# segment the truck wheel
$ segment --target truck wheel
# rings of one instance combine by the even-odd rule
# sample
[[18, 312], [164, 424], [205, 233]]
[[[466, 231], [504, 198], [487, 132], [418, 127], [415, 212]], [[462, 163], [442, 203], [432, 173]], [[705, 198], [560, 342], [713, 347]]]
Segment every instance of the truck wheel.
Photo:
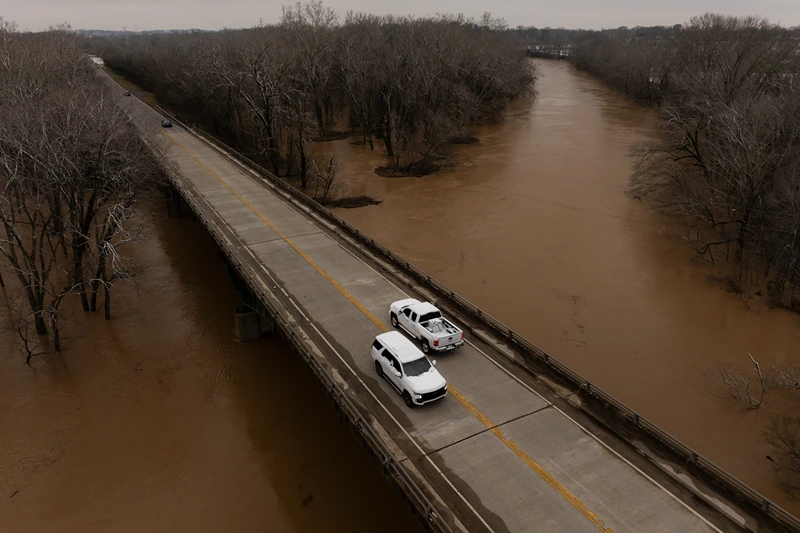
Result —
[[375, 365], [376, 371], [378, 376], [382, 378], [384, 374], [382, 368], [382, 367], [379, 361], [375, 361]]
[[399, 326], [397, 318], [397, 316], [393, 313], [392, 312], [390, 317], [391, 323], [394, 328], [398, 328]]
[[403, 391], [403, 398], [406, 404], [409, 408], [413, 408], [415, 406], [410, 395], [407, 391]]
[[422, 349], [425, 354], [427, 354], [430, 352], [430, 348], [429, 344], [427, 340], [423, 340], [422, 343]]

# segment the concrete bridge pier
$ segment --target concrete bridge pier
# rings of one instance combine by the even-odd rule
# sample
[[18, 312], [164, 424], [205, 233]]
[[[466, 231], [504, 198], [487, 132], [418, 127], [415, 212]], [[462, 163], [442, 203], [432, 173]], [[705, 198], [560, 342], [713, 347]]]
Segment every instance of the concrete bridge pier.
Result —
[[245, 306], [242, 306], [235, 311], [235, 330], [240, 342], [247, 342], [258, 339], [266, 333], [273, 333], [277, 330], [273, 320], [258, 313]]
[[165, 187], [165, 195], [167, 206], [168, 218], [179, 218], [192, 213], [190, 206], [186, 202], [176, 189], [169, 187]]

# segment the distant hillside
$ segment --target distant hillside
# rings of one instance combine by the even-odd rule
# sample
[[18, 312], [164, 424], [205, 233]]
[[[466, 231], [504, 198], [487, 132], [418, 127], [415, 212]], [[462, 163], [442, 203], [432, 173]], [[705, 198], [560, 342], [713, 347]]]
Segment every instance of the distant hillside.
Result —
[[89, 30], [76, 30], [76, 33], [83, 36], [92, 37], [120, 37], [138, 35], [178, 34], [193, 33], [212, 33], [216, 30], [190, 29], [153, 30], [132, 31], [91, 29]]

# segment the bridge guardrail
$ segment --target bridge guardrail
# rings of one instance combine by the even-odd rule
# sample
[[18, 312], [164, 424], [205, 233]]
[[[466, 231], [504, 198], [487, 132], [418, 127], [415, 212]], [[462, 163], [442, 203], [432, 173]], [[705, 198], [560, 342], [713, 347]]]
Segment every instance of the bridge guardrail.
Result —
[[[416, 280], [453, 304], [479, 323], [483, 324], [524, 354], [532, 356], [574, 387], [583, 394], [590, 397], [617, 418], [637, 429], [671, 451], [687, 465], [740, 500], [765, 513], [779, 524], [793, 531], [800, 531], [800, 519], [779, 506], [691, 448], [592, 383], [525, 338], [515, 333], [507, 326], [427, 274], [297, 189], [262, 166], [201, 129], [184, 126], [189, 131], [195, 133], [228, 152], [262, 174], [271, 183], [347, 232], [354, 238], [384, 256], [395, 266], [413, 276]], [[159, 111], [170, 117], [175, 123], [182, 124], [159, 106]]]

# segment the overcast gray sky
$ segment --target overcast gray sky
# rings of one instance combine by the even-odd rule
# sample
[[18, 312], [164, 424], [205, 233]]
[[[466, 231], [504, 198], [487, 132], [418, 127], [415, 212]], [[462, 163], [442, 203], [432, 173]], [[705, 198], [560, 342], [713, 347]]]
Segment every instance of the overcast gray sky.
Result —
[[[511, 27], [519, 25], [543, 27], [592, 28], [645, 25], [669, 25], [682, 22], [694, 15], [710, 11], [734, 15], [759, 14], [787, 26], [800, 25], [800, 0], [461, 0], [406, 0], [398, 1], [378, 0], [328, 0], [324, 3], [344, 14], [347, 10], [362, 11], [376, 14], [431, 15], [438, 13], [461, 13], [475, 17], [488, 10], [496, 17], [503, 17]], [[275, 22], [280, 18], [281, 6], [292, 2], [285, 0], [0, 0], [0, 16], [18, 23], [22, 30], [38, 31], [60, 22], [67, 22], [77, 29], [120, 29], [125, 25], [131, 30], [242, 27], [255, 26], [261, 18], [266, 23]]]

